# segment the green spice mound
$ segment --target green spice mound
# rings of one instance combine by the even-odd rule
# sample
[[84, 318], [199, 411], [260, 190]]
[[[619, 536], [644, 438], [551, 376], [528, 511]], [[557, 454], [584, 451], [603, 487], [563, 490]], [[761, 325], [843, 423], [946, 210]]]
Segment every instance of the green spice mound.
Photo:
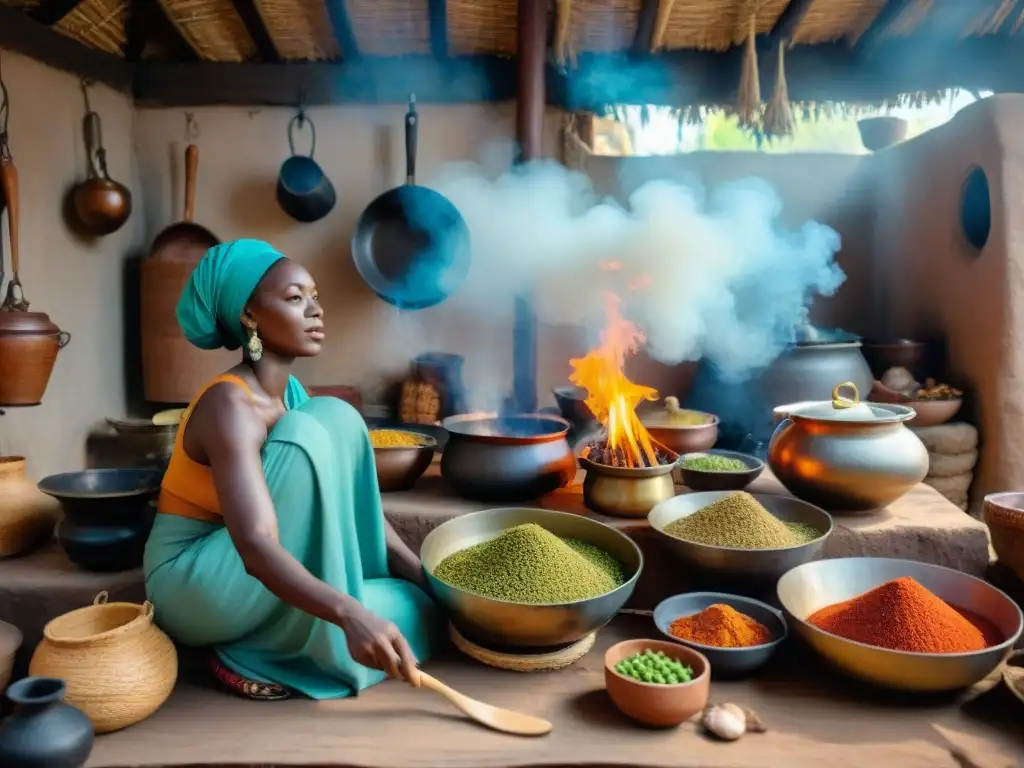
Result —
[[438, 564], [433, 575], [449, 585], [490, 598], [528, 604], [569, 602], [595, 597], [615, 589], [625, 581], [622, 565], [607, 553], [587, 543], [558, 537], [537, 524], [530, 523], [509, 528], [490, 540], [470, 547], [448, 556]]
[[747, 470], [748, 466], [742, 461], [735, 458], [710, 454], [693, 454], [683, 459], [681, 463], [682, 468], [700, 471], [723, 472], [734, 472]]
[[690, 515], [672, 522], [665, 527], [665, 533], [679, 539], [707, 545], [743, 549], [769, 549], [789, 547], [807, 543], [821, 536], [821, 532], [809, 525], [781, 521], [764, 508], [753, 496], [745, 492], [737, 492], [721, 498]]

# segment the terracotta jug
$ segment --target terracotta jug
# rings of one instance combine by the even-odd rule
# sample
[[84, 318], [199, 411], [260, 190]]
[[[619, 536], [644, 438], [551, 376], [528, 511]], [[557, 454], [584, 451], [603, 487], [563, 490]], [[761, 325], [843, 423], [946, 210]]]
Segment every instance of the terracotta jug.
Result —
[[23, 457], [0, 457], [0, 557], [22, 554], [46, 542], [52, 537], [55, 525], [59, 517], [60, 506], [57, 501], [42, 493], [25, 474], [26, 462]]

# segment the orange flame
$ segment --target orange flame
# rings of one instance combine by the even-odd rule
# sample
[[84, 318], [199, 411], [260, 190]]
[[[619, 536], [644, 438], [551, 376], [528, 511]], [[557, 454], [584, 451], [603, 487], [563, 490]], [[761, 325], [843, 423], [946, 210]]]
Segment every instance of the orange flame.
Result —
[[659, 394], [655, 389], [632, 382], [625, 374], [623, 369], [627, 356], [635, 354], [644, 337], [642, 330], [621, 316], [619, 307], [620, 301], [614, 294], [605, 293], [607, 325], [600, 335], [600, 344], [581, 358], [569, 360], [574, 372], [569, 377], [571, 382], [587, 391], [586, 404], [606, 431], [609, 451], [619, 466], [632, 467], [657, 466], [659, 463], [654, 441], [634, 411], [643, 400], [657, 401]]

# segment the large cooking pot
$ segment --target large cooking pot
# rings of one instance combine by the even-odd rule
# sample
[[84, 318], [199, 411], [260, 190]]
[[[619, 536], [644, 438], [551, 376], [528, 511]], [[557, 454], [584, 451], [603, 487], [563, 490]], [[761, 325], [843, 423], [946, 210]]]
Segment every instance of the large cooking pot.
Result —
[[441, 459], [441, 474], [459, 496], [480, 501], [510, 502], [536, 499], [571, 482], [576, 473], [576, 461], [566, 437], [570, 427], [568, 422], [556, 416], [529, 414], [498, 417], [491, 414], [470, 414], [450, 417], [441, 422], [449, 435]]
[[[921, 441], [904, 423], [916, 415], [912, 408], [895, 404], [861, 403], [857, 386], [850, 381], [833, 387], [832, 401], [804, 402], [781, 408], [786, 415], [774, 432], [768, 450], [768, 464], [778, 479], [794, 496], [836, 513], [866, 512], [882, 508], [901, 497], [926, 476], [929, 465], [927, 450]], [[841, 396], [842, 390], [850, 390], [852, 398]]]
[[874, 378], [861, 351], [861, 342], [853, 336], [833, 336], [830, 340], [808, 339], [795, 343], [766, 368], [743, 381], [732, 381], [706, 359], [700, 362], [686, 406], [690, 408], [716, 414], [721, 418], [717, 447], [764, 454], [764, 447], [771, 437], [774, 426], [773, 410], [780, 405], [802, 401], [817, 400], [840, 382], [853, 382], [860, 392], [870, 392]]

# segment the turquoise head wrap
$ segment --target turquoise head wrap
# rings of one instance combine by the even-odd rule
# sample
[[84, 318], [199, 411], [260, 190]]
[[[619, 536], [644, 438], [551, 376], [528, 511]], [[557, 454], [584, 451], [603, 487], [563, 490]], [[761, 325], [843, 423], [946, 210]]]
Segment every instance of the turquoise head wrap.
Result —
[[246, 305], [261, 279], [277, 261], [285, 257], [266, 242], [252, 239], [241, 239], [211, 247], [197, 265], [177, 304], [176, 314], [179, 325], [185, 337], [196, 347], [209, 350], [223, 347], [233, 351], [248, 341], [240, 319]]

